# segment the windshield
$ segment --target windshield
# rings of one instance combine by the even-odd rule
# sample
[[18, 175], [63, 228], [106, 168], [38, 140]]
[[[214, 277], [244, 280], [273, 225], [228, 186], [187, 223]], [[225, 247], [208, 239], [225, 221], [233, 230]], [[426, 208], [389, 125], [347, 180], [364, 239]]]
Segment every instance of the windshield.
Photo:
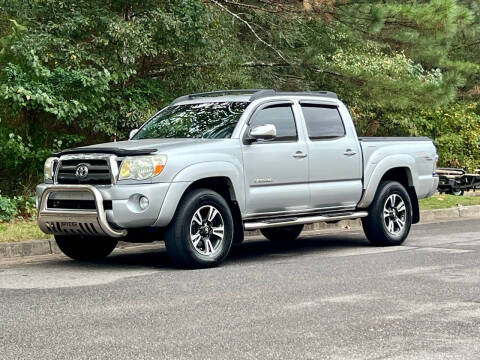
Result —
[[205, 103], [169, 106], [147, 122], [133, 138], [134, 140], [160, 138], [230, 138], [234, 129], [244, 110], [250, 104], [247, 102], [209, 102]]

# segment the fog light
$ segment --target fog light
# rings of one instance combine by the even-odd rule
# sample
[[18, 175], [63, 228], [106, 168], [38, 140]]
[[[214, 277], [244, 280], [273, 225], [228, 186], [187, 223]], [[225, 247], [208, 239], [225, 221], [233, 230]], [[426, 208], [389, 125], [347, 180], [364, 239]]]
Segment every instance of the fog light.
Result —
[[149, 201], [147, 197], [143, 196], [141, 196], [139, 200], [139, 205], [142, 210], [145, 210], [149, 205]]

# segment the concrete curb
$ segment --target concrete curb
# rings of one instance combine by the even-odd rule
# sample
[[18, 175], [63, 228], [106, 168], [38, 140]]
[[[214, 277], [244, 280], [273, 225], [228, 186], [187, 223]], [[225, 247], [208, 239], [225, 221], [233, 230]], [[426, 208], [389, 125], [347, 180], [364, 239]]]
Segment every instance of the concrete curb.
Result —
[[469, 192], [465, 192], [463, 196], [476, 197], [480, 196], [480, 191], [467, 191]]
[[443, 209], [423, 210], [421, 212], [421, 223], [430, 222], [438, 220], [443, 220], [451, 218], [463, 218], [480, 217], [480, 205], [475, 205], [471, 206], [461, 206], [450, 208]]
[[[45, 239], [43, 240], [35, 240], [19, 242], [10, 242], [0, 243], [0, 260], [2, 259], [41, 255], [57, 254], [61, 253], [53, 239]], [[429, 223], [437, 221], [453, 221], [462, 218], [471, 218], [480, 217], [480, 205], [464, 206], [443, 209], [421, 210], [421, 223]], [[353, 220], [341, 221], [335, 224], [319, 223], [305, 226], [304, 231], [320, 231], [340, 229], [361, 228], [361, 220]], [[246, 232], [246, 238], [260, 235], [260, 231], [250, 231]], [[120, 246], [122, 248], [134, 246], [138, 246], [137, 244], [121, 243]]]
[[26, 256], [43, 255], [56, 253], [60, 252], [54, 240], [45, 239], [43, 240], [36, 240], [17, 242], [9, 242], [0, 244], [0, 258], [22, 257]]

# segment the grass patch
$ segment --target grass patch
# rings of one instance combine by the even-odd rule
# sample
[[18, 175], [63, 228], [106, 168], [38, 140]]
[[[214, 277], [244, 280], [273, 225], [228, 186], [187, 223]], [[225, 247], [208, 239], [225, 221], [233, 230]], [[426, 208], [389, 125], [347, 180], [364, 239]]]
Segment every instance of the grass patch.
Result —
[[0, 223], [0, 242], [14, 242], [30, 240], [47, 239], [53, 237], [50, 235], [44, 234], [39, 228], [35, 221], [29, 221], [20, 220], [16, 221], [8, 222], [4, 223]]
[[446, 194], [438, 194], [429, 198], [421, 199], [419, 201], [419, 205], [421, 210], [434, 209], [443, 208], [447, 208], [459, 206], [480, 205], [480, 197], [474, 196], [457, 196]]

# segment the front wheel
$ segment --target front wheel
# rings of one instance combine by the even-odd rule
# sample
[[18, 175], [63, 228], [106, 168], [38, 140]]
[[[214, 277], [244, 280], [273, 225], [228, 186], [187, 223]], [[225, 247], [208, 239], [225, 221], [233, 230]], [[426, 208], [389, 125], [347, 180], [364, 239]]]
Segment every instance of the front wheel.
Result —
[[380, 184], [374, 199], [368, 210], [368, 216], [362, 219], [362, 223], [364, 231], [368, 239], [372, 244], [380, 246], [389, 246], [402, 244], [408, 236], [412, 222], [412, 205], [408, 193], [401, 183], [391, 181], [385, 181]]
[[220, 264], [228, 254], [232, 244], [234, 232], [234, 225], [232, 215], [228, 203], [220, 194], [208, 189], [197, 189], [186, 194], [179, 204], [174, 218], [165, 231], [165, 242], [168, 254], [178, 266], [190, 268], [203, 268], [216, 266]]
[[83, 261], [90, 260], [97, 260], [108, 256], [115, 248], [118, 242], [116, 239], [107, 237], [100, 237], [80, 235], [55, 235], [56, 242], [60, 250], [67, 256], [75, 260], [79, 260]]
[[292, 241], [298, 238], [303, 229], [304, 225], [296, 225], [280, 227], [272, 228], [266, 228], [260, 230], [263, 235], [268, 239], [272, 241], [279, 242], [287, 242]]

